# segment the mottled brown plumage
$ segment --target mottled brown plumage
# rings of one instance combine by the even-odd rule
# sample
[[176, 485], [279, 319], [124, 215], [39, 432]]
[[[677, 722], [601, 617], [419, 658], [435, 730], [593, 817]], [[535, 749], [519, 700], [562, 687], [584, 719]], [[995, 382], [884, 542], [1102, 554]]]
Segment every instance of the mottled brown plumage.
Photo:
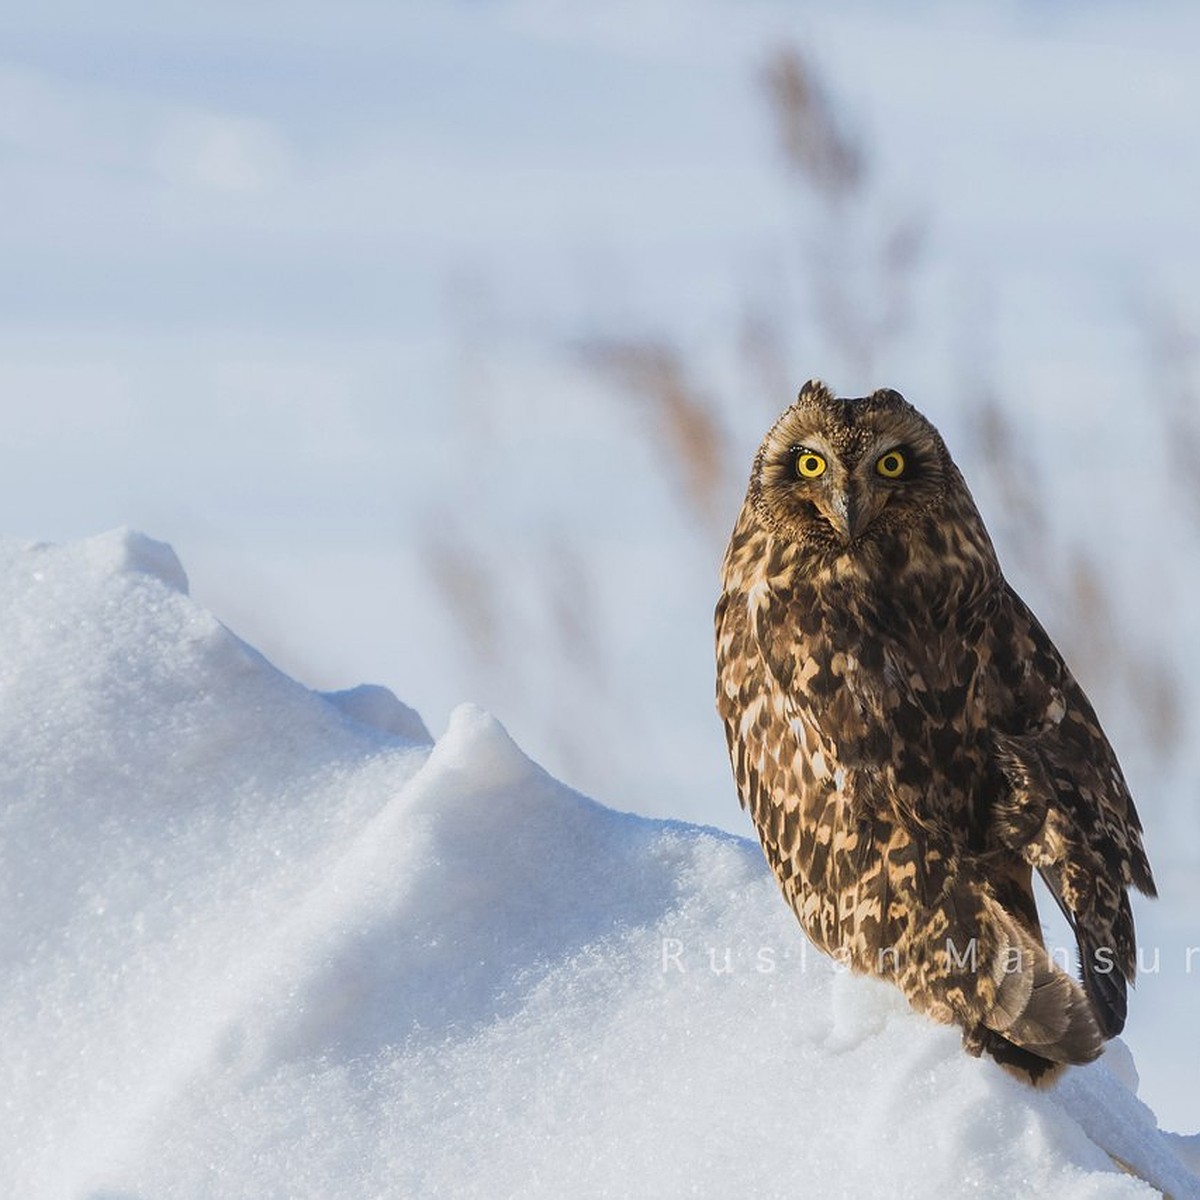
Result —
[[[768, 861], [804, 929], [817, 946], [858, 970], [892, 980], [919, 1011], [962, 1027], [965, 1044], [1038, 1082], [1062, 1064], [1091, 1061], [1125, 1023], [1127, 982], [1135, 975], [1135, 942], [1128, 887], [1154, 894], [1137, 815], [1117, 762], [1089, 702], [1040, 624], [1005, 580], [971, 495], [934, 427], [893, 390], [844, 401], [814, 380], [768, 433], [755, 460], [749, 490], [726, 555], [717, 612], [717, 695], [740, 797], [755, 822]], [[1039, 871], [1076, 933], [1083, 986], [1055, 965], [1045, 951], [1030, 880]]]

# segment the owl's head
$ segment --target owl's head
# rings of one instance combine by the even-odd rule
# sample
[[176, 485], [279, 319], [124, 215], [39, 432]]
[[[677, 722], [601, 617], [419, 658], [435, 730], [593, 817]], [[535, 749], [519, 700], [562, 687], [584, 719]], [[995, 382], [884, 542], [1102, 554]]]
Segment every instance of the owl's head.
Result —
[[795, 403], [785, 411], [767, 435], [756, 457], [750, 497], [761, 518], [778, 533], [814, 550], [850, 555], [895, 537], [941, 506], [949, 493], [965, 490], [938, 431], [896, 391], [884, 389], [862, 399], [837, 399], [820, 380], [807, 382]]

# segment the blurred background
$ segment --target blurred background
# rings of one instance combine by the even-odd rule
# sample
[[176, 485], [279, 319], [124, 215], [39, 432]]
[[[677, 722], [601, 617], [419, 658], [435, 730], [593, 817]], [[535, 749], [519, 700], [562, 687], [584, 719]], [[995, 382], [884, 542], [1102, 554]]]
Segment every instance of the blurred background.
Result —
[[385, 683], [439, 731], [457, 701], [479, 701], [550, 771], [611, 806], [753, 832], [737, 805], [713, 704], [711, 621], [720, 558], [761, 435], [810, 375], [848, 396], [897, 387], [940, 426], [974, 490], [1011, 580], [1043, 620], [1089, 691], [1131, 777], [1164, 898], [1138, 912], [1148, 950], [1128, 1036], [1163, 1123], [1194, 1129], [1192, 1020], [1200, 990], [1200, 926], [1197, 692], [1200, 560], [1200, 144], [1200, 11], [1185, 3], [885, 3], [656, 2], [298, 3], [48, 3], [0, 12], [0, 505], [5, 533], [55, 542], [130, 524], [176, 547], [198, 599], [289, 674], [318, 689]]

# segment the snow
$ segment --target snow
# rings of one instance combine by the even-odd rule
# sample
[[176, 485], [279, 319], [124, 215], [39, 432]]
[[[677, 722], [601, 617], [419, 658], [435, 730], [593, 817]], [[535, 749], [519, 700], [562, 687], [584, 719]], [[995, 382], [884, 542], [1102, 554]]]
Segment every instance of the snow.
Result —
[[1154, 1192], [1113, 1164], [1114, 1154], [1174, 1197], [1200, 1196], [1196, 1140], [1164, 1135], [1136, 1095], [1136, 1068], [1122, 1043], [1048, 1092], [1036, 1092], [961, 1050], [957, 1033], [912, 1014], [892, 988], [848, 975], [805, 945], [754, 844], [715, 829], [616, 812], [570, 790], [528, 759], [491, 715], [464, 704], [433, 743], [418, 715], [378, 686], [321, 695], [288, 678], [187, 595], [185, 572], [169, 547], [127, 529], [60, 546], [0, 540], [0, 898], [2, 905], [0, 1170], [7, 1194], [31, 1198], [233, 1197], [822, 1195], [1134, 1197]]

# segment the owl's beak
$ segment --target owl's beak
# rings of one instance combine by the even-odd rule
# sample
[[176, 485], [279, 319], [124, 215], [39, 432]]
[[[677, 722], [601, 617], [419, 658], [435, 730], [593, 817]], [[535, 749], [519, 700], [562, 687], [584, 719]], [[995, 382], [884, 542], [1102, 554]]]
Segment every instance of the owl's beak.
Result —
[[835, 530], [847, 545], [855, 541], [863, 531], [873, 515], [871, 509], [850, 489], [838, 489], [831, 495], [829, 518]]

